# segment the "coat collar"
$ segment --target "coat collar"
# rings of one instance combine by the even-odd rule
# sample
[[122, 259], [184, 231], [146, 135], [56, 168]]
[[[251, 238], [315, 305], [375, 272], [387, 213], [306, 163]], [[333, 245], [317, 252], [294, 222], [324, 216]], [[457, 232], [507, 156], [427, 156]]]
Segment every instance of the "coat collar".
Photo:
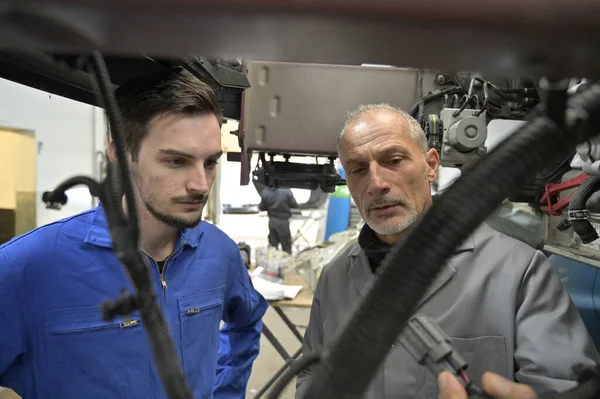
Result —
[[[470, 236], [462, 243], [456, 248], [455, 253], [456, 254], [467, 251], [473, 251], [475, 247], [475, 239], [474, 234]], [[364, 252], [358, 243], [355, 243], [351, 248], [348, 254], [349, 257], [356, 257], [360, 253]]]
[[[375, 274], [371, 270], [367, 256], [358, 243], [357, 241], [350, 249], [348, 255], [350, 262], [349, 276], [352, 283], [362, 297], [365, 297], [374, 281]], [[475, 248], [475, 237], [476, 233], [471, 235], [460, 245], [456, 249], [453, 257], [446, 262], [437, 276], [428, 288], [425, 294], [421, 299], [418, 306], [420, 306], [447, 283], [453, 277], [457, 270], [454, 264], [458, 264], [456, 257], [460, 254], [466, 252], [472, 252]]]
[[[102, 205], [98, 205], [95, 209], [92, 223], [89, 228], [86, 236], [84, 242], [101, 247], [108, 248], [113, 248], [113, 244], [106, 217], [105, 211]], [[194, 248], [198, 246], [204, 231], [204, 221], [194, 228], [183, 230], [179, 240]]]

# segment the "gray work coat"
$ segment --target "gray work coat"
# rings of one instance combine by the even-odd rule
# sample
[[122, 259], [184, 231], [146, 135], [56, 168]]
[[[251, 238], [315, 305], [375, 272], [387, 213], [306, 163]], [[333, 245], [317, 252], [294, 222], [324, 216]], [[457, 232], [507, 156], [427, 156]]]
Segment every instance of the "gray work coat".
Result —
[[[572, 367], [577, 364], [592, 365], [600, 360], [598, 353], [576, 309], [545, 256], [531, 247], [483, 225], [457, 249], [456, 253], [447, 263], [423, 299], [416, 312], [433, 317], [451, 338], [452, 345], [469, 364], [467, 371], [470, 378], [479, 384], [484, 371], [490, 371], [529, 385], [539, 394], [564, 391], [576, 385]], [[303, 355], [311, 353], [334, 340], [358, 303], [366, 294], [373, 275], [366, 255], [357, 243], [334, 259], [323, 271], [317, 286], [303, 346]], [[402, 346], [395, 344], [364, 396], [369, 399], [391, 398], [438, 398], [437, 378], [424, 366], [419, 366]], [[298, 376], [296, 398], [302, 398], [312, 375], [309, 369]]]

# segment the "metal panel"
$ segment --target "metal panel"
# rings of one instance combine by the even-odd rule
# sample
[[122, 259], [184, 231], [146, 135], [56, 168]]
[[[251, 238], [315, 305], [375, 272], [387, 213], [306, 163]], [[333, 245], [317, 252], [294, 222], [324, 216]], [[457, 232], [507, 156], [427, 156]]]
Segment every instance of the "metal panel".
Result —
[[[245, 136], [247, 148], [256, 151], [269, 151], [299, 154], [309, 154], [336, 155], [337, 139], [342, 128], [345, 114], [362, 104], [386, 102], [409, 111], [417, 100], [417, 71], [413, 69], [290, 63], [251, 61], [247, 66], [251, 88], [245, 91], [242, 126]], [[434, 89], [435, 72], [425, 72], [423, 82], [425, 94]]]

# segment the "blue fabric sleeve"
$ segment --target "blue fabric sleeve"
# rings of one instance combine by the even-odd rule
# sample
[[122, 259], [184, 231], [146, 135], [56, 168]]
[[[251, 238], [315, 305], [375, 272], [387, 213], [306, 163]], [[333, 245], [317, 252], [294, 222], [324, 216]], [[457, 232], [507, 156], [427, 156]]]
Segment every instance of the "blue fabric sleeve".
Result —
[[220, 333], [219, 353], [214, 391], [214, 399], [246, 398], [246, 386], [251, 373], [253, 363], [259, 354], [260, 342], [262, 331], [262, 319], [268, 307], [266, 300], [254, 289], [251, 279], [239, 253], [236, 247], [236, 253], [229, 265], [230, 280], [231, 284], [226, 299], [224, 318], [224, 324]]
[[20, 302], [17, 294], [16, 287], [4, 250], [0, 249], [0, 351], [0, 386], [15, 388], [11, 382], [10, 373], [11, 367], [17, 363], [20, 356], [25, 352], [26, 346], [26, 341]]

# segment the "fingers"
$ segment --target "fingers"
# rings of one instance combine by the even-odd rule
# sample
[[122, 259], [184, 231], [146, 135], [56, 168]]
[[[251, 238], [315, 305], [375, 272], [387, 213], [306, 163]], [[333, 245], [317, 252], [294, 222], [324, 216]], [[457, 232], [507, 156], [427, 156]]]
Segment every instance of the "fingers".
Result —
[[495, 398], [504, 399], [533, 399], [538, 397], [531, 387], [511, 381], [491, 372], [486, 372], [482, 378], [482, 383], [484, 391]]
[[451, 373], [447, 372], [443, 372], [438, 375], [439, 399], [467, 399], [467, 392], [460, 383]]

